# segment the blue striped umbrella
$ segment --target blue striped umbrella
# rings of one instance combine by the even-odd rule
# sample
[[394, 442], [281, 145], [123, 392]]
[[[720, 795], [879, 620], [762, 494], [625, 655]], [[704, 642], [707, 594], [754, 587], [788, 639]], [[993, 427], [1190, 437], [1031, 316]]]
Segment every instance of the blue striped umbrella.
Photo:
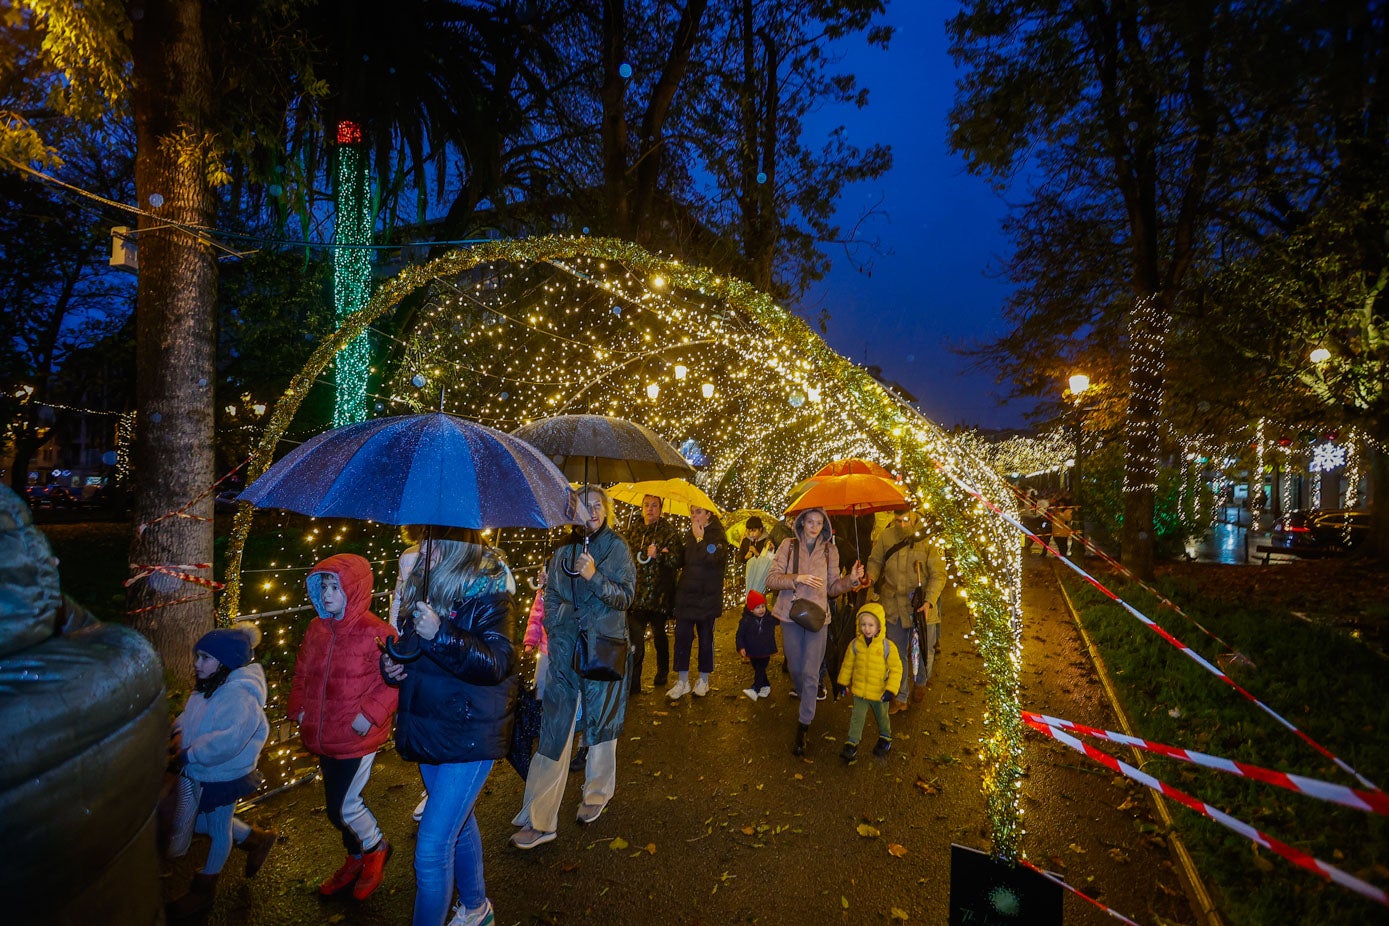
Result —
[[396, 525], [412, 524], [476, 528], [549, 527], [578, 522], [576, 499], [564, 475], [546, 456], [526, 442], [497, 430], [448, 414], [437, 412], [417, 415], [386, 417], [336, 428], [312, 438], [273, 465], [238, 497], [259, 507], [280, 508], [312, 516], [354, 518]]

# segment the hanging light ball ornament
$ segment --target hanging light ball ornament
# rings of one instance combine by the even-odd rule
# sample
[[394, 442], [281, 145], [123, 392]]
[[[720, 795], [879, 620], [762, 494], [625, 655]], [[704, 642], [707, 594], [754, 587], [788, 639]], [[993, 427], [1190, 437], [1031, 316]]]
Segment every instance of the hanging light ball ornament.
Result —
[[768, 178], [767, 174], [761, 171], [756, 174], [756, 181], [759, 185], [767, 183]]
[[799, 390], [796, 390], [791, 393], [788, 400], [790, 405], [794, 408], [799, 408], [806, 402], [806, 397], [805, 393]]
[[660, 391], [659, 385], [655, 383], [650, 383], [646, 388], [647, 395], [651, 400], [655, 400], [659, 397]]
[[411, 379], [412, 385], [416, 388], [423, 388], [427, 382], [426, 377], [422, 374], [416, 373]]
[[619, 75], [624, 79], [630, 78], [634, 72], [632, 66], [628, 63], [623, 62], [618, 69]]

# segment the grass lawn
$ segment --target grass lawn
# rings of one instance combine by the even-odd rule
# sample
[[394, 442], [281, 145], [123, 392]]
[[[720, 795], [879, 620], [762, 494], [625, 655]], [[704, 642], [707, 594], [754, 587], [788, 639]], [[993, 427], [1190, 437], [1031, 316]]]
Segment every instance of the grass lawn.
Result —
[[[1254, 664], [1230, 659], [1225, 648], [1136, 586], [1112, 586], [1124, 599], [1211, 662], [1220, 665], [1239, 684], [1379, 786], [1389, 785], [1389, 707], [1384, 679], [1389, 666], [1383, 654], [1384, 625], [1389, 618], [1389, 575], [1359, 563], [1305, 563], [1265, 567], [1215, 566], [1172, 567], [1156, 584], [1194, 619]], [[1239, 694], [1087, 585], [1067, 578], [1067, 590], [1110, 671], [1137, 736], [1334, 783], [1362, 787], [1353, 778]], [[1384, 907], [1295, 866], [1195, 812], [1172, 803], [1175, 822], [1229, 922], [1243, 926], [1297, 923], [1385, 923]], [[1148, 756], [1142, 767], [1152, 775], [1291, 845], [1375, 885], [1389, 888], [1389, 820], [1178, 761]], [[1098, 744], [1127, 761], [1129, 754]]]

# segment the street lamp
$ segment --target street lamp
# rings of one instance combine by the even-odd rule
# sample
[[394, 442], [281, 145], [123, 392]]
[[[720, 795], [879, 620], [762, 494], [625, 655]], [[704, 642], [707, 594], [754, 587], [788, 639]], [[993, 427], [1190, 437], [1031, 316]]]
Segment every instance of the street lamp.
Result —
[[1074, 503], [1080, 519], [1078, 525], [1082, 536], [1084, 531], [1082, 496], [1082, 474], [1081, 470], [1083, 441], [1083, 420], [1084, 410], [1081, 397], [1090, 387], [1091, 383], [1089, 376], [1083, 373], [1077, 373], [1070, 376], [1068, 380], [1069, 389], [1068, 394], [1073, 403], [1074, 463], [1071, 473]]

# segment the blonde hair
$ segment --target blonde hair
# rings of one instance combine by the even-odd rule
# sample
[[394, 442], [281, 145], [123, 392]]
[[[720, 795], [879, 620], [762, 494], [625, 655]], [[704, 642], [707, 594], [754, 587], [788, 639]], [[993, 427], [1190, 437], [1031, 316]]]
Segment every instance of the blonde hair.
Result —
[[442, 611], [453, 603], [475, 595], [496, 592], [506, 588], [507, 567], [500, 551], [483, 545], [479, 532], [455, 528], [450, 531], [454, 536], [467, 531], [477, 539], [471, 541], [458, 539], [430, 539], [422, 544], [421, 555], [431, 548], [431, 562], [428, 569], [429, 583], [428, 590], [424, 586], [426, 569], [423, 561], [417, 564], [405, 584], [400, 613], [409, 614], [417, 602], [424, 600], [432, 602], [436, 609]]
[[586, 499], [596, 497], [601, 500], [604, 515], [603, 520], [604, 525], [611, 526], [613, 515], [613, 505], [610, 497], [604, 488], [593, 485], [588, 485], [579, 490], [577, 496], [578, 500], [586, 509], [590, 507]]

